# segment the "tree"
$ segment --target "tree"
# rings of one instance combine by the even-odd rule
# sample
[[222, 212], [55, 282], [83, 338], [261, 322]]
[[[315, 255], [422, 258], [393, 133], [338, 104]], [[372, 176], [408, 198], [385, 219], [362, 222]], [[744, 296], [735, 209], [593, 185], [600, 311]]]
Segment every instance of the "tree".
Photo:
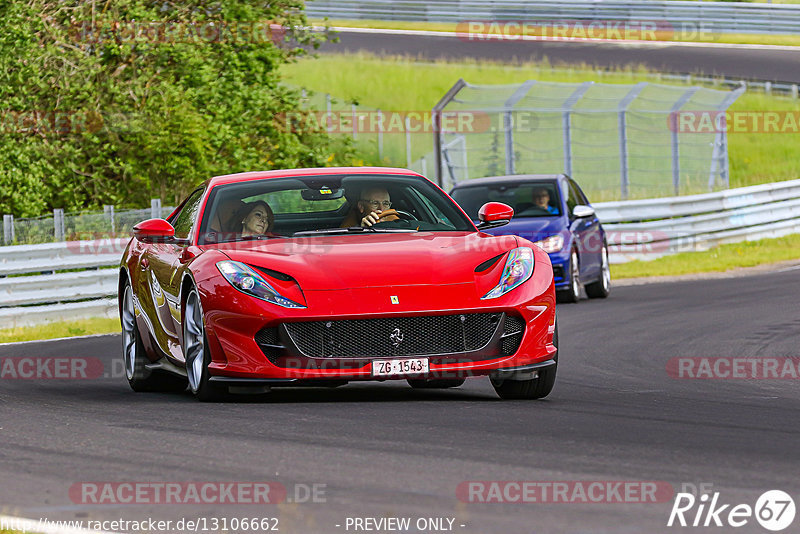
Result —
[[351, 142], [333, 139], [324, 132], [303, 126], [290, 128], [279, 118], [299, 109], [299, 93], [280, 84], [279, 68], [317, 46], [328, 36], [308, 30], [301, 0], [250, 1], [232, 0], [211, 4], [195, 1], [173, 2], [162, 0], [0, 0], [0, 211], [20, 217], [37, 215], [57, 207], [72, 210], [98, 207], [103, 204], [144, 207], [153, 196], [175, 203], [193, 187], [214, 175], [251, 170], [350, 163], [353, 155]]

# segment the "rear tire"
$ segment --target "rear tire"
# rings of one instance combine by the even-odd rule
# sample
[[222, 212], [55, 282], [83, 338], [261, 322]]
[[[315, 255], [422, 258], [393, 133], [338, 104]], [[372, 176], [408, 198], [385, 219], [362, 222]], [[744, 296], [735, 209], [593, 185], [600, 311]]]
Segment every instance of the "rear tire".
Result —
[[[548, 367], [539, 370], [537, 378], [525, 380], [508, 380], [496, 381], [492, 379], [492, 384], [499, 397], [505, 400], [527, 400], [543, 398], [550, 394], [554, 386], [556, 378], [558, 361], [558, 351], [552, 356], [556, 363]], [[553, 345], [558, 349], [558, 326], [556, 321], [553, 339]]]
[[577, 252], [573, 249], [570, 259], [570, 273], [569, 288], [565, 290], [561, 290], [557, 292], [557, 301], [563, 303], [577, 303], [580, 298], [580, 287], [579, 262]]
[[407, 381], [410, 386], [415, 389], [442, 389], [459, 387], [465, 383], [466, 378], [457, 378], [455, 379], [408, 379]]
[[150, 361], [146, 354], [145, 348], [137, 325], [131, 285], [126, 281], [123, 290], [121, 317], [123, 348], [123, 353], [126, 377], [131, 388], [137, 392], [179, 392], [186, 389], [186, 380], [181, 377], [164, 372], [153, 371], [145, 368]]
[[608, 258], [608, 251], [607, 246], [604, 242], [601, 254], [601, 275], [599, 280], [585, 286], [586, 293], [589, 298], [606, 298], [610, 292], [610, 285], [611, 279], [610, 266]]

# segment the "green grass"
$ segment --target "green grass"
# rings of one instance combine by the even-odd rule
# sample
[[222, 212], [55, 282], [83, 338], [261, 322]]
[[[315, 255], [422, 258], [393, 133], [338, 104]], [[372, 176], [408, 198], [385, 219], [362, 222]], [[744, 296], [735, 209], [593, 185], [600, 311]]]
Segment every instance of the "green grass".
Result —
[[0, 343], [50, 339], [95, 334], [117, 333], [121, 331], [120, 323], [118, 318], [92, 318], [80, 320], [48, 323], [47, 324], [10, 329], [0, 330]]
[[[642, 81], [681, 86], [677, 81], [659, 82], [657, 74], [640, 67], [604, 73], [585, 65], [557, 69], [546, 62], [507, 64], [468, 61], [450, 62], [446, 61], [424, 62], [408, 57], [381, 58], [366, 54], [326, 55], [285, 66], [282, 73], [288, 83], [322, 93], [328, 92], [347, 102], [353, 101], [363, 106], [385, 110], [429, 110], [460, 77], [474, 84], [514, 84], [530, 79], [542, 81], [575, 83], [590, 81], [612, 84], [630, 84]], [[730, 170], [730, 188], [793, 179], [800, 177], [800, 160], [797, 156], [797, 133], [732, 133], [728, 135]], [[600, 162], [607, 167], [594, 166], [591, 159], [592, 142], [616, 144], [615, 114], [605, 114], [602, 124], [586, 119], [587, 147], [576, 149], [573, 174], [594, 201], [616, 200], [619, 173], [617, 159], [612, 157]], [[643, 121], [638, 125], [650, 138], [663, 144], [658, 157], [649, 158], [646, 151], [636, 158], [635, 165], [648, 169], [639, 190], [632, 190], [631, 199], [671, 195], [671, 176], [663, 145], [669, 136], [665, 118], [656, 123]], [[357, 142], [366, 163], [406, 166], [404, 134], [386, 134], [384, 138], [384, 160], [377, 159], [375, 139]], [[731, 106], [730, 111], [800, 111], [800, 101], [766, 95], [760, 92], [746, 92]], [[550, 152], [549, 161], [533, 156], [527, 160], [528, 167], [517, 172], [557, 172], [562, 170], [561, 154], [557, 149]], [[708, 159], [707, 148], [714, 135], [698, 136], [695, 142], [689, 133], [681, 138], [681, 157], [691, 157], [694, 150], [700, 150]], [[693, 174], [682, 178], [688, 185], [680, 194], [706, 192], [707, 162], [698, 159], [704, 167]], [[412, 135], [412, 161], [432, 151], [432, 134]], [[545, 150], [560, 146], [560, 135], [547, 135], [546, 130], [529, 145]], [[608, 135], [592, 134], [594, 128], [609, 130]], [[470, 160], [470, 167], [487, 162]], [[588, 151], [584, 160], [580, 159], [580, 150]], [[642, 138], [632, 135], [633, 145]], [[317, 109], [325, 109], [318, 101], [315, 105]]]
[[632, 278], [689, 274], [693, 273], [722, 272], [738, 268], [748, 267], [796, 259], [800, 259], [800, 233], [785, 237], [722, 245], [714, 249], [702, 252], [687, 252], [664, 257], [649, 261], [637, 261], [612, 265], [612, 278]]
[[[727, 33], [713, 34], [709, 33], [696, 36], [690, 35], [682, 39], [679, 34], [665, 33], [657, 36], [656, 40], [717, 43], [748, 44], [792, 46], [800, 46], [800, 36], [789, 34], [741, 34]], [[311, 24], [320, 25], [326, 24], [336, 27], [369, 28], [381, 29], [414, 30], [434, 31], [446, 33], [463, 33], [465, 28], [452, 23], [401, 21], [360, 20], [337, 19], [328, 21], [312, 20]], [[792, 2], [781, 2], [784, 3], [798, 3], [800, 0], [796, 0]]]

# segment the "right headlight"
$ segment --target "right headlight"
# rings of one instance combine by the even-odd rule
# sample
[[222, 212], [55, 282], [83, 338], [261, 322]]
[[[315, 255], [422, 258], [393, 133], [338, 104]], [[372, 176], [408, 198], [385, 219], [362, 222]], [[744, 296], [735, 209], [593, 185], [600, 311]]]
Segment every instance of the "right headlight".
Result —
[[509, 292], [529, 279], [532, 275], [534, 268], [534, 254], [532, 249], [528, 247], [519, 247], [510, 251], [498, 285], [481, 298], [484, 299], [490, 299], [499, 297]]
[[291, 300], [283, 296], [256, 271], [246, 264], [241, 262], [227, 260], [218, 262], [216, 265], [220, 272], [230, 284], [240, 291], [247, 294], [274, 304], [288, 308], [304, 308], [306, 307]]
[[560, 234], [556, 234], [539, 241], [534, 242], [534, 244], [542, 248], [545, 252], [550, 253], [558, 252], [563, 249], [564, 243], [564, 236]]

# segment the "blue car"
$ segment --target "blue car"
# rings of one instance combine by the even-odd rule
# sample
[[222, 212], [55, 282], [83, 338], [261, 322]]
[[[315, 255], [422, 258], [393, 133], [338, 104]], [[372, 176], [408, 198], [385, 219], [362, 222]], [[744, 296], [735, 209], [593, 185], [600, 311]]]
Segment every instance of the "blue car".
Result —
[[588, 200], [576, 182], [567, 176], [561, 175], [519, 175], [492, 177], [468, 180], [456, 185], [450, 194], [473, 220], [478, 221], [478, 211], [483, 204], [490, 201], [501, 202], [514, 208], [514, 215], [510, 223], [505, 226], [484, 230], [492, 235], [517, 235], [534, 242], [548, 253], [553, 267], [556, 290], [560, 302], [578, 302], [583, 286], [589, 298], [606, 298], [610, 290], [610, 272], [605, 232]]

